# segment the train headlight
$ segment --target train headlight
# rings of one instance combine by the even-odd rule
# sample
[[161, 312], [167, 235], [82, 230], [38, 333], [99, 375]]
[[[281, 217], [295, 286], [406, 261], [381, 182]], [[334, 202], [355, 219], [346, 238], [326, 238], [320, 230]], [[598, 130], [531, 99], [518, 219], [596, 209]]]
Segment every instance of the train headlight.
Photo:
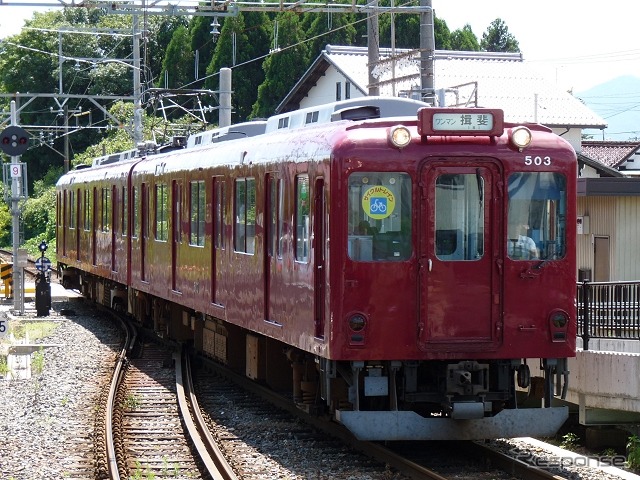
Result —
[[566, 341], [567, 333], [566, 331], [569, 324], [570, 317], [568, 313], [564, 311], [560, 310], [555, 310], [549, 316], [551, 339], [554, 342], [562, 342]]
[[411, 134], [408, 128], [402, 125], [391, 127], [388, 131], [388, 139], [391, 144], [395, 147], [400, 148], [404, 148], [410, 143], [411, 139]]
[[524, 149], [530, 145], [532, 140], [532, 134], [528, 127], [520, 126], [514, 128], [510, 130], [510, 140], [513, 146], [520, 150]]
[[363, 314], [357, 313], [350, 317], [348, 321], [349, 327], [352, 331], [356, 332], [360, 332], [365, 328], [366, 324], [366, 318]]

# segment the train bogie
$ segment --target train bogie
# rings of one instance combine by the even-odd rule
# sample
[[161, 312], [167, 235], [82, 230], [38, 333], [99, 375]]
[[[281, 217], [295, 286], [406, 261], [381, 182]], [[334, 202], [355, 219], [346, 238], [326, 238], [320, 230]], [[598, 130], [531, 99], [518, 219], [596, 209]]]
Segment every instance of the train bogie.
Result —
[[[391, 104], [370, 98], [371, 105], [332, 105], [328, 113], [294, 112], [290, 118], [337, 120], [295, 128], [284, 128], [286, 115], [246, 128], [234, 136], [232, 127], [189, 142], [189, 148], [135, 158], [113, 165], [71, 172], [59, 181], [58, 259], [64, 271], [79, 278], [89, 297], [128, 312], [163, 336], [191, 344], [194, 349], [278, 390], [289, 390], [297, 404], [312, 411], [325, 408], [362, 439], [476, 438], [551, 434], [567, 416], [566, 408], [551, 408], [556, 380], [566, 381], [566, 358], [575, 354], [575, 209], [576, 159], [572, 147], [543, 127], [506, 125], [499, 110], [422, 109], [411, 117], [378, 118]], [[541, 384], [543, 408], [519, 409], [518, 389], [537, 393]], [[94, 218], [88, 233], [71, 225], [86, 216]], [[531, 376], [528, 358], [540, 363], [542, 375]], [[113, 228], [105, 232], [95, 218], [111, 217]], [[103, 195], [86, 204], [76, 199], [111, 191], [110, 201]], [[416, 108], [416, 103], [395, 100], [406, 108]]]

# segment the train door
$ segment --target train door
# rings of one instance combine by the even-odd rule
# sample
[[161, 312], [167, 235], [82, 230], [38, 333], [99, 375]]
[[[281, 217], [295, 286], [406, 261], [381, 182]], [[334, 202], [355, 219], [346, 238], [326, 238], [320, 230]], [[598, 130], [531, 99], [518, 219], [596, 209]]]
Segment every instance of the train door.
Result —
[[499, 249], [495, 244], [499, 238], [500, 207], [501, 199], [498, 192], [492, 189], [500, 175], [497, 166], [489, 162], [483, 163], [481, 167], [454, 163], [456, 159], [449, 159], [450, 163], [429, 164], [421, 173], [421, 210], [419, 227], [420, 285], [419, 345], [424, 348], [454, 351], [456, 348], [486, 350], [498, 345], [502, 337], [500, 327], [501, 295], [497, 253]]
[[320, 338], [324, 337], [326, 289], [326, 247], [327, 243], [326, 226], [325, 193], [324, 182], [324, 178], [318, 178], [315, 183], [314, 194], [314, 218], [312, 226], [314, 262], [314, 285], [315, 289], [314, 302], [314, 336]]
[[224, 221], [225, 193], [225, 184], [224, 177], [213, 177], [212, 182], [213, 216], [212, 220], [213, 224], [213, 244], [211, 250], [211, 301], [213, 304], [222, 305], [219, 293], [222, 283], [222, 277], [225, 272], [225, 268], [220, 268], [225, 243], [224, 242], [225, 225]]
[[110, 269], [114, 272], [118, 272], [118, 261], [117, 263], [118, 255], [117, 230], [117, 208], [118, 204], [117, 187], [113, 184], [111, 195], [112, 200], [111, 203], [111, 211], [108, 213], [111, 217], [111, 223], [112, 227], [111, 232], [111, 262], [112, 268]]
[[92, 253], [92, 265], [97, 265], [97, 240], [98, 218], [98, 211], [97, 207], [98, 197], [98, 190], [94, 186], [92, 197], [92, 235], [91, 243]]
[[283, 202], [283, 183], [282, 179], [278, 179], [277, 174], [268, 174], [266, 183], [267, 187], [266, 191], [265, 214], [266, 215], [265, 224], [266, 229], [264, 246], [265, 246], [264, 258], [265, 264], [264, 273], [264, 319], [276, 323], [280, 323], [281, 319], [277, 319], [273, 312], [276, 311], [275, 299], [278, 297], [274, 293], [274, 285], [279, 266], [282, 267], [282, 240]]
[[172, 199], [171, 222], [172, 226], [171, 243], [171, 283], [173, 291], [180, 291], [177, 278], [178, 274], [179, 256], [179, 248], [181, 241], [181, 212], [182, 190], [182, 183], [175, 179], [172, 184]]
[[80, 261], [80, 254], [81, 244], [80, 242], [82, 229], [81, 218], [81, 192], [82, 192], [79, 188], [76, 192], [76, 213], [75, 226], [76, 232], [75, 230], [76, 252], [76, 259]]
[[62, 245], [63, 247], [62, 256], [66, 258], [67, 252], [67, 229], [68, 231], [67, 224], [68, 226], [67, 219], [67, 206], [68, 190], [64, 190], [62, 195], [63, 199], [62, 214], [62, 220], [64, 225], [62, 229]]
[[141, 214], [140, 251], [141, 264], [140, 269], [141, 280], [146, 282], [146, 249], [148, 238], [148, 226], [149, 222], [148, 217], [148, 204], [149, 202], [147, 184], [143, 183], [141, 186]]

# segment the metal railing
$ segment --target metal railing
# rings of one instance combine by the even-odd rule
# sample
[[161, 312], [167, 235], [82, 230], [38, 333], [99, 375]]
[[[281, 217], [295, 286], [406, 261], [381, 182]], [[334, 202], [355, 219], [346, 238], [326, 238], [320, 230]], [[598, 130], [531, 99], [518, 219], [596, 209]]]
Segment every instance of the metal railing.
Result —
[[583, 339], [583, 349], [588, 350], [589, 338], [631, 339], [640, 340], [640, 281], [606, 282], [591, 282], [587, 280], [577, 284], [577, 335]]

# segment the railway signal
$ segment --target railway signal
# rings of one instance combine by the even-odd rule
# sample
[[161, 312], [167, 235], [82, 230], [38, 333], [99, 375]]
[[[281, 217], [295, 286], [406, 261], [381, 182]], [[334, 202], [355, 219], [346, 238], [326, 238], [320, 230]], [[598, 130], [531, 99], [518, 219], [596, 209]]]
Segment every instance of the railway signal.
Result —
[[12, 156], [19, 156], [26, 152], [29, 146], [29, 134], [24, 128], [13, 125], [4, 129], [0, 135], [0, 149], [6, 154]]

